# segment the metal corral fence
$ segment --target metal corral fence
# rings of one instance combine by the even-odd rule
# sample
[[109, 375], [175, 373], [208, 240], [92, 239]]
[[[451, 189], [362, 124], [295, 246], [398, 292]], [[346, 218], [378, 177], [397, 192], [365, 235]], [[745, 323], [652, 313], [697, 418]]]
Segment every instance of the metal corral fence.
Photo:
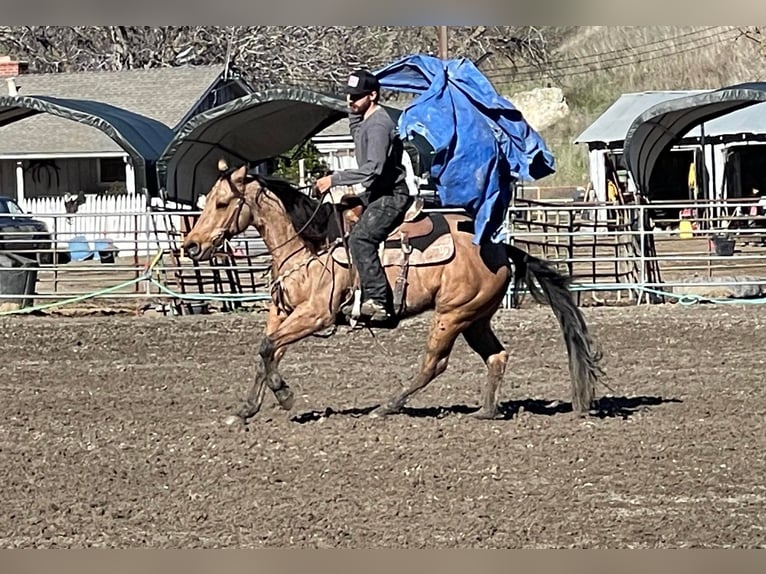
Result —
[[538, 256], [554, 262], [571, 276], [581, 301], [584, 293], [596, 304], [626, 301], [636, 303], [711, 299], [760, 297], [766, 289], [766, 219], [763, 215], [763, 205], [756, 200], [681, 202], [655, 202], [648, 204], [583, 203], [571, 200], [541, 201], [515, 199], [508, 212], [507, 221], [510, 241]]
[[[619, 304], [708, 299], [759, 298], [766, 289], [766, 218], [756, 200], [634, 205], [583, 203], [565, 199], [546, 201], [515, 199], [507, 213], [508, 241], [549, 260], [571, 275], [579, 304]], [[68, 305], [141, 309], [153, 308], [171, 314], [200, 313], [211, 307], [227, 311], [250, 305], [262, 305], [269, 299], [269, 253], [254, 229], [230, 242], [210, 263], [197, 264], [184, 257], [181, 248], [184, 235], [191, 227], [199, 211], [154, 209], [113, 213], [43, 213], [51, 233], [50, 244], [36, 232], [21, 230], [13, 236], [0, 235], [0, 313], [43, 311]], [[508, 291], [505, 306], [516, 306], [521, 294]], [[91, 233], [84, 233], [78, 218], [88, 218]]]
[[240, 308], [243, 303], [266, 300], [268, 293], [268, 273], [270, 258], [263, 242], [253, 230], [234, 240], [210, 262], [200, 265], [184, 257], [181, 248], [184, 233], [190, 229], [199, 211], [167, 210], [155, 207], [150, 210], [124, 210], [119, 213], [96, 213], [92, 212], [27, 214], [24, 218], [44, 220], [50, 232], [47, 237], [22, 223], [17, 231], [0, 233], [0, 285], [0, 313], [14, 312], [20, 307], [27, 312], [75, 304], [120, 307], [146, 308], [152, 306], [174, 313], [197, 312], [213, 302], [225, 310]]

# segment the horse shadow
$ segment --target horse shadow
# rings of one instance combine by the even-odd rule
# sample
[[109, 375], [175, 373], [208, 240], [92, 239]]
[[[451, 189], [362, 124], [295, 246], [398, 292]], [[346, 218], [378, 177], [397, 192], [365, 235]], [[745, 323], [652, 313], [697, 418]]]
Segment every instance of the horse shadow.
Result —
[[[652, 407], [668, 403], [683, 403], [680, 399], [655, 396], [639, 396], [635, 397], [603, 397], [597, 400], [588, 416], [602, 419], [609, 418], [621, 418], [625, 420], [638, 412], [648, 410]], [[497, 420], [511, 420], [523, 411], [533, 415], [550, 416], [561, 415], [573, 412], [572, 402], [541, 399], [524, 399], [503, 402], [499, 404], [500, 413]], [[470, 415], [478, 411], [479, 407], [458, 404], [449, 406], [421, 407], [404, 407], [398, 416], [402, 415], [417, 418], [431, 418], [440, 419], [452, 415]], [[340, 416], [357, 418], [369, 415], [378, 405], [337, 410], [329, 407], [322, 410], [314, 410], [301, 413], [290, 418], [294, 422], [303, 424], [334, 416]]]

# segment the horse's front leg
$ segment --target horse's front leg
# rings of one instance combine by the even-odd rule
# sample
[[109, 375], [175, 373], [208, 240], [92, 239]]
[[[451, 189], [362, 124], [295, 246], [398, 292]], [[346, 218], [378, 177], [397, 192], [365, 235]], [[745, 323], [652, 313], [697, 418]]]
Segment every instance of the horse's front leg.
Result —
[[334, 317], [329, 310], [325, 301], [314, 301], [310, 300], [296, 308], [273, 333], [263, 338], [259, 353], [262, 359], [265, 371], [265, 379], [267, 386], [271, 389], [280, 405], [285, 410], [291, 410], [294, 403], [294, 394], [277, 370], [278, 362], [287, 346], [333, 325]]
[[[264, 396], [265, 388], [265, 381], [267, 369], [263, 358], [259, 356], [255, 378], [244, 404], [239, 410], [236, 415], [229, 416], [226, 420], [226, 424], [232, 424], [246, 420], [256, 415], [260, 410]], [[288, 315], [279, 312], [278, 308], [272, 304], [269, 309], [264, 336], [267, 338], [276, 331]], [[275, 369], [284, 354], [285, 350], [283, 347], [279, 352], [274, 354], [273, 361], [273, 368]]]

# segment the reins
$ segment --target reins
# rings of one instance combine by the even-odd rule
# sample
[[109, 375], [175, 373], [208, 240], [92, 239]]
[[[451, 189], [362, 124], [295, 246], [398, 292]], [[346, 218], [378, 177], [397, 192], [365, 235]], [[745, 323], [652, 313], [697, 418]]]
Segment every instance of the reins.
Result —
[[[221, 177], [226, 180], [231, 192], [234, 194], [238, 202], [236, 209], [234, 210], [224, 226], [227, 234], [233, 223], [239, 218], [242, 208], [247, 201], [245, 193], [240, 191], [234, 184], [230, 177], [234, 170], [221, 171]], [[301, 237], [301, 235], [309, 226], [313, 222], [322, 206], [322, 201], [326, 195], [331, 194], [329, 189], [320, 195], [317, 201], [317, 205], [307, 220], [296, 233], [280, 244], [271, 248], [272, 253], [296, 239]], [[339, 228], [343, 245], [346, 252], [348, 255], [348, 247], [343, 234], [343, 227], [340, 215], [336, 209], [333, 209], [334, 215]], [[260, 195], [267, 187], [261, 184], [255, 198], [256, 203]], [[303, 190], [311, 189], [313, 186], [308, 185], [295, 188], [299, 193], [303, 193]], [[294, 254], [294, 253], [284, 259], [283, 264]], [[277, 268], [277, 273], [281, 270]]]
[[[332, 250], [333, 244], [326, 249], [312, 255], [308, 260], [292, 269], [285, 274], [280, 273], [283, 266], [304, 247], [301, 247], [286, 257], [274, 272], [276, 276], [271, 289], [272, 298], [279, 308], [287, 310], [288, 306], [284, 298], [283, 288], [281, 283], [285, 276], [295, 271], [304, 265], [308, 265], [315, 259], [319, 260], [318, 254]], [[235, 170], [221, 170], [220, 177], [226, 180], [231, 192], [237, 199], [237, 206], [228, 219], [224, 227], [226, 235], [235, 235], [230, 230], [235, 221], [239, 219], [243, 207], [247, 202], [247, 197], [245, 191], [239, 191], [231, 179], [231, 175]], [[303, 225], [292, 235], [287, 240], [269, 249], [272, 254], [294, 240], [300, 238], [302, 234], [316, 218], [322, 206], [324, 197], [330, 193], [329, 189], [319, 196], [316, 207]], [[341, 215], [338, 210], [333, 208], [334, 216], [341, 237], [333, 243], [335, 245], [342, 244], [350, 262], [349, 248], [343, 232], [343, 223]], [[258, 202], [260, 195], [269, 188], [260, 181], [260, 186], [253, 201]], [[301, 194], [303, 190], [312, 189], [311, 185], [294, 188]], [[322, 265], [325, 272], [329, 272], [328, 265], [329, 261], [323, 261]], [[335, 277], [332, 273], [332, 292], [335, 288]], [[272, 190], [268, 190], [274, 193], [278, 199], [278, 194]]]
[[[238, 218], [241, 213], [241, 209], [246, 202], [246, 195], [238, 189], [231, 180], [230, 173], [222, 173], [221, 177], [225, 179], [229, 186], [231, 192], [237, 197], [238, 203], [237, 207], [223, 227], [228, 231], [234, 221]], [[282, 243], [271, 249], [274, 250], [284, 246], [300, 236], [308, 227], [317, 215], [322, 205], [322, 200], [329, 192], [329, 190], [320, 196], [317, 206], [312, 213], [304, 225], [292, 236]], [[257, 201], [261, 193], [267, 188], [261, 185], [256, 196], [255, 201]], [[311, 189], [311, 185], [296, 188], [297, 191], [302, 192], [301, 190]]]

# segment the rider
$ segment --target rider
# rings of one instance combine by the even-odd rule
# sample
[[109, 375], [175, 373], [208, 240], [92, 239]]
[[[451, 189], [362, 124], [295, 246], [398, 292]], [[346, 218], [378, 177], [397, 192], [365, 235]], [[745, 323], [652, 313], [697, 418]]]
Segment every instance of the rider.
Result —
[[[366, 208], [349, 235], [348, 244], [352, 259], [359, 271], [362, 293], [361, 315], [373, 321], [383, 321], [391, 317], [390, 290], [378, 253], [379, 244], [402, 222], [411, 201], [405, 181], [405, 170], [402, 164], [403, 146], [401, 139], [397, 136], [395, 123], [379, 102], [380, 88], [379, 80], [368, 70], [358, 70], [350, 73], [345, 90], [350, 111], [349, 121], [358, 168], [337, 171], [316, 181], [317, 192], [323, 193], [335, 186], [347, 186], [360, 184], [366, 189], [358, 196]], [[344, 314], [350, 314], [350, 305], [343, 309]]]

